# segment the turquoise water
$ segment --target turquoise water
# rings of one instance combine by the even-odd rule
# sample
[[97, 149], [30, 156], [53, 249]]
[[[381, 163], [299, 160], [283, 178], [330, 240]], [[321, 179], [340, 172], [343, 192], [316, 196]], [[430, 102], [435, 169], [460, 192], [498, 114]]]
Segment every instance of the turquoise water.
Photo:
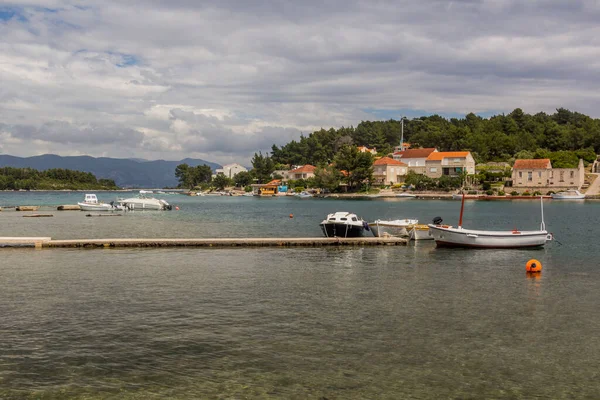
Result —
[[[404, 247], [367, 248], [215, 249], [0, 250], [0, 398], [273, 398], [290, 399], [507, 398], [600, 398], [599, 370], [600, 288], [598, 236], [599, 202], [563, 203], [548, 201], [544, 203], [546, 224], [559, 240], [540, 250], [462, 250], [436, 249], [430, 241]], [[193, 237], [320, 236], [318, 224], [327, 213], [339, 210], [353, 211], [367, 219], [415, 217], [426, 223], [439, 214], [450, 225], [458, 221], [459, 201], [369, 200], [165, 196], [179, 211], [126, 213], [120, 218], [88, 218], [85, 212], [53, 212], [58, 204], [72, 204], [84, 196], [80, 193], [4, 193], [0, 193], [0, 205], [41, 204], [54, 218], [22, 218], [23, 212], [0, 211], [0, 236], [36, 235], [56, 238], [103, 237]], [[484, 202], [466, 202], [464, 226], [481, 228], [530, 229], [540, 225], [538, 201]], [[530, 257], [543, 262], [542, 275], [528, 278], [523, 269]], [[100, 198], [110, 202], [112, 194], [98, 193]]]

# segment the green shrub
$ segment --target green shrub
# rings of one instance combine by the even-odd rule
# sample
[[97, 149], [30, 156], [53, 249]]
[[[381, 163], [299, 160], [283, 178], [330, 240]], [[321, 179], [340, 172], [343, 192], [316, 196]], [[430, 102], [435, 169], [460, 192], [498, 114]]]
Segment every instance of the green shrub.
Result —
[[555, 194], [555, 192], [551, 190], [547, 192], [546, 195], [550, 195]]
[[532, 194], [527, 191], [524, 192], [520, 195], [525, 196], [532, 196], [530, 195]]
[[485, 191], [490, 190], [491, 188], [491, 183], [489, 182], [484, 182], [482, 185], [482, 189]]
[[540, 196], [543, 194], [539, 191], [535, 191], [533, 194], [533, 196]]
[[505, 192], [503, 191], [499, 191], [498, 194], [500, 196], [505, 196]]
[[472, 191], [468, 191], [467, 194], [472, 195], [476, 195], [477, 193], [477, 191], [471, 190]]
[[492, 190], [487, 190], [486, 193], [486, 195], [490, 196], [494, 194], [494, 191]]
[[516, 191], [512, 191], [511, 194], [511, 196], [517, 196], [520, 194]]

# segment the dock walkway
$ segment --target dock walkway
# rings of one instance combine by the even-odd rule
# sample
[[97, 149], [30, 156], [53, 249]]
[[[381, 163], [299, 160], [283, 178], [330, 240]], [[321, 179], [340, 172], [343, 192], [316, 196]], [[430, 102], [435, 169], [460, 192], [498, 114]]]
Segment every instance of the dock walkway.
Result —
[[217, 248], [248, 247], [312, 247], [335, 246], [356, 246], [407, 245], [407, 240], [402, 238], [388, 237], [389, 238], [371, 237], [344, 238], [309, 237], [299, 238], [200, 238], [196, 239], [188, 238], [132, 238], [57, 240], [49, 238], [8, 238], [0, 237], [0, 247], [24, 247], [47, 248], [102, 248], [133, 247], [140, 248], [173, 247], [194, 247]]

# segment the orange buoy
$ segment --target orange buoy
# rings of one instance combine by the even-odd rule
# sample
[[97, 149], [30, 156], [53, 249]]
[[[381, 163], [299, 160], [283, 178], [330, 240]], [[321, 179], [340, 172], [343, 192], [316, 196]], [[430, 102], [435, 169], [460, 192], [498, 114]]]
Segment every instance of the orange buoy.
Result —
[[293, 218], [294, 217], [293, 214], [289, 214], [289, 218]]
[[542, 266], [541, 262], [535, 259], [530, 259], [526, 264], [526, 271], [530, 273], [537, 273], [541, 272], [542, 268]]
[[176, 205], [175, 210], [179, 210], [179, 207], [177, 206]]

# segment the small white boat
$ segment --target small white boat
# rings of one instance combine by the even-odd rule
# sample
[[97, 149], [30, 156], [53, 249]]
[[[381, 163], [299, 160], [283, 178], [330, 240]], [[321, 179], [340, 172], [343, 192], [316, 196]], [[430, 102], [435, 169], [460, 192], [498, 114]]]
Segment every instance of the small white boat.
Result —
[[439, 216], [434, 219], [433, 224], [429, 224], [429, 233], [436, 242], [436, 247], [455, 247], [478, 248], [531, 248], [544, 246], [546, 242], [552, 240], [552, 235], [546, 231], [543, 216], [543, 203], [541, 197], [542, 219], [540, 230], [524, 231], [515, 230], [509, 231], [492, 231], [464, 229], [462, 226], [462, 219], [464, 207], [464, 196], [461, 205], [461, 210], [458, 227], [454, 227], [442, 224], [442, 220]]
[[433, 240], [434, 238], [430, 235], [429, 226], [427, 225], [421, 224], [417, 224], [412, 227], [409, 232], [409, 239], [412, 240]]
[[571, 189], [573, 190], [569, 190], [551, 194], [552, 199], [563, 200], [581, 200], [585, 199], [586, 196], [577, 190]]
[[400, 198], [405, 198], [409, 199], [412, 198], [416, 198], [417, 196], [413, 194], [407, 193], [399, 193], [398, 195], [397, 193], [395, 197]]
[[304, 191], [301, 192], [294, 195], [296, 196], [296, 197], [304, 199], [307, 198], [311, 198], [314, 196], [308, 192]]
[[418, 224], [418, 219], [408, 219], [386, 220], [382, 220], [378, 219], [371, 223], [369, 223], [369, 227], [375, 237], [389, 236], [404, 237], [408, 236], [408, 232], [414, 225]]
[[369, 226], [366, 221], [359, 217], [355, 214], [346, 212], [335, 212], [326, 216], [328, 217], [319, 224], [323, 232], [326, 237], [358, 237], [363, 236], [365, 230], [369, 230]]
[[173, 208], [169, 203], [162, 199], [158, 199], [144, 196], [144, 194], [140, 193], [139, 197], [135, 197], [123, 199], [119, 199], [117, 202], [128, 210], [170, 210]]
[[151, 190], [140, 190], [139, 193], [142, 194], [151, 194], [154, 192]]
[[118, 205], [115, 205], [114, 202], [108, 203], [99, 202], [97, 198], [96, 194], [85, 194], [84, 202], [79, 202], [77, 203], [82, 211], [117, 211], [124, 209]]

